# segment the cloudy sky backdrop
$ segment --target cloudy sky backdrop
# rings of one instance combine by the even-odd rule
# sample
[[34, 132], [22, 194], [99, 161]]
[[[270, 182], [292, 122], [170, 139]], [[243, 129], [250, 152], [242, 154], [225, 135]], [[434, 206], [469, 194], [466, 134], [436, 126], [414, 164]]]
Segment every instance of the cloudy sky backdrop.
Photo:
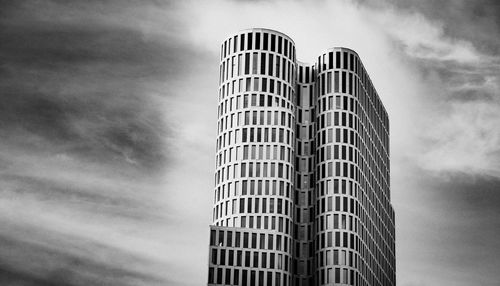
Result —
[[252, 27], [264, 27], [282, 31], [294, 39], [299, 60], [312, 62], [321, 51], [334, 46], [346, 46], [358, 52], [389, 113], [391, 124], [392, 201], [396, 214], [398, 286], [447, 285], [500, 285], [500, 267], [500, 5], [498, 1], [409, 1], [221, 1], [23, 1], [0, 1], [0, 285], [204, 285], [207, 273], [208, 232], [211, 216], [216, 126], [216, 109], [219, 46], [225, 37], [241, 29]]

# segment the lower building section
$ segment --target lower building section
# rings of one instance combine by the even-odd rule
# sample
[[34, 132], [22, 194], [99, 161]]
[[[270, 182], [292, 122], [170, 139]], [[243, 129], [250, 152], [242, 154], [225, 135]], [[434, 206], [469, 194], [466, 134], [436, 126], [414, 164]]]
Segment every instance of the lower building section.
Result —
[[210, 239], [209, 262], [208, 285], [275, 286], [287, 286], [291, 285], [292, 277], [291, 273], [292, 257], [291, 253], [292, 239], [291, 237], [282, 233], [270, 230], [229, 227], [210, 226]]

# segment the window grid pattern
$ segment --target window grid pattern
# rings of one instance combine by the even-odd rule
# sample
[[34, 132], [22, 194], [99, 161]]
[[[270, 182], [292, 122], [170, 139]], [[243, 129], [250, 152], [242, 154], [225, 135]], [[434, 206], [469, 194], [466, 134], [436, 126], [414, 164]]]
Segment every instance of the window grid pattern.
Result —
[[298, 70], [296, 100], [296, 158], [295, 168], [296, 172], [295, 187], [295, 212], [294, 237], [295, 241], [294, 256], [294, 285], [301, 286], [314, 285], [314, 271], [315, 267], [314, 258], [315, 253], [314, 248], [315, 233], [314, 226], [314, 186], [315, 154], [314, 150], [315, 126], [315, 104], [316, 100], [314, 91], [315, 75], [314, 65], [303, 64], [298, 62]]
[[394, 213], [390, 200], [389, 123], [387, 113], [358, 55], [350, 49], [333, 48], [322, 54], [314, 65], [297, 62], [293, 40], [283, 34], [269, 29], [249, 29], [230, 37], [222, 44], [219, 83], [213, 223], [210, 234], [208, 285], [388, 285], [395, 286], [395, 242]]
[[339, 48], [330, 50], [319, 57], [317, 65], [318, 72], [316, 89], [318, 95], [316, 128], [316, 155], [318, 162], [316, 169], [316, 242], [317, 258], [316, 279], [317, 285], [341, 284], [348, 285], [395, 285], [394, 213], [390, 203], [389, 190], [388, 120], [386, 112], [357, 55], [348, 49]]
[[[216, 163], [212, 230], [232, 229], [245, 230], [244, 234], [251, 238], [266, 239], [271, 236], [282, 241], [286, 247], [282, 249], [280, 254], [265, 248], [251, 251], [242, 246], [240, 248], [249, 260], [241, 265], [227, 265], [229, 257], [229, 251], [235, 255], [240, 251], [225, 244], [212, 245], [210, 254], [219, 259], [210, 260], [209, 274], [209, 285], [292, 285], [292, 245], [294, 206], [293, 202], [295, 171], [295, 96], [296, 74], [295, 48], [292, 40], [279, 32], [262, 29], [253, 29], [239, 33], [227, 39], [222, 45], [221, 54], [216, 151]], [[268, 265], [274, 265], [279, 271], [268, 272]], [[244, 245], [245, 239], [244, 235], [237, 235], [241, 241], [240, 245]]]

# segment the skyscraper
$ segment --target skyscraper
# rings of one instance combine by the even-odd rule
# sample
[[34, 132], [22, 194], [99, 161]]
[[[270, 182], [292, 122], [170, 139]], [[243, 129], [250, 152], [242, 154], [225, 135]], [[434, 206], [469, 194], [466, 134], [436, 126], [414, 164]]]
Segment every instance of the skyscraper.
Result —
[[344, 48], [333, 48], [322, 53], [313, 65], [296, 61], [295, 45], [292, 39], [279, 32], [266, 29], [251, 29], [242, 31], [226, 39], [222, 44], [220, 71], [213, 223], [210, 227], [210, 239], [208, 285], [255, 285], [278, 286], [329, 285], [395, 285], [395, 245], [394, 212], [390, 202], [389, 171], [389, 125], [387, 113], [359, 57], [354, 51]]

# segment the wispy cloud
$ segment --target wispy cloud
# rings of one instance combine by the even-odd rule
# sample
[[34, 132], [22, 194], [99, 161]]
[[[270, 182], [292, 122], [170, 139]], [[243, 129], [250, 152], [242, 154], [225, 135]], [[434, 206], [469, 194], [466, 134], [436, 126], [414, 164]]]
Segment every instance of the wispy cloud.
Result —
[[[171, 20], [174, 27], [175, 20], [167, 17], [160, 20], [159, 16], [168, 15], [167, 4], [107, 2], [65, 3], [57, 1], [19, 1], [14, 3], [2, 3], [0, 26], [0, 88], [3, 94], [0, 109], [0, 133], [3, 139], [0, 144], [1, 180], [0, 205], [1, 226], [0, 231], [0, 285], [162, 285], [180, 283], [171, 277], [174, 270], [169, 259], [170, 245], [161, 239], [171, 233], [169, 226], [172, 214], [166, 199], [164, 172], [169, 166], [171, 156], [170, 139], [175, 134], [163, 118], [163, 111], [168, 93], [160, 92], [166, 79], [175, 77], [179, 69], [171, 64], [178, 60], [179, 43], [171, 44], [161, 36], [167, 35], [165, 23]], [[150, 23], [156, 21], [156, 30]]]
[[[455, 1], [443, 7], [433, 1], [382, 1], [377, 3], [362, 1], [216, 1], [207, 2], [191, 1], [89, 1], [85, 2], [29, 1], [2, 2], [0, 10], [0, 88], [2, 95], [0, 116], [0, 284], [39, 285], [200, 285], [206, 282], [207, 239], [211, 213], [219, 44], [228, 35], [243, 28], [264, 27], [280, 30], [295, 38], [299, 60], [312, 61], [324, 49], [334, 46], [350, 46], [359, 53], [391, 117], [392, 191], [398, 225], [398, 281], [405, 285], [469, 284], [474, 280], [490, 286], [497, 277], [494, 256], [498, 238], [497, 217], [500, 151], [499, 50], [498, 6], [491, 2], [472, 4], [465, 1]], [[465, 251], [473, 240], [479, 240], [483, 243]], [[484, 253], [485, 264], [474, 253]]]
[[418, 111], [412, 120], [417, 120], [416, 124], [418, 136], [422, 140], [417, 152], [411, 155], [425, 169], [445, 173], [455, 172], [500, 177], [500, 169], [498, 153], [500, 152], [500, 129], [496, 128], [500, 123], [500, 94], [500, 77], [497, 72], [500, 68], [500, 56], [480, 51], [468, 37], [458, 38], [448, 34], [451, 24], [442, 19], [430, 19], [420, 12], [411, 9], [401, 11], [393, 7], [372, 14], [369, 19], [384, 29], [384, 33], [400, 50], [399, 57], [412, 61], [417, 72], [414, 76], [423, 81], [418, 90], [419, 103], [416, 107]]

